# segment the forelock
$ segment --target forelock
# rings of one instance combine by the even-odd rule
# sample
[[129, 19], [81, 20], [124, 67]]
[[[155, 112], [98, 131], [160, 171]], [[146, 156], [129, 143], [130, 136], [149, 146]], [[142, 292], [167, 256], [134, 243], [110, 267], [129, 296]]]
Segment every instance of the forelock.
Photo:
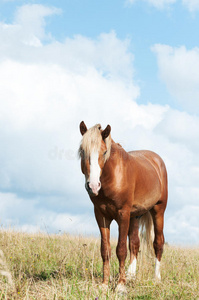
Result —
[[98, 151], [100, 150], [102, 138], [101, 133], [101, 126], [100, 124], [96, 124], [96, 125], [90, 128], [83, 136], [82, 141], [80, 147], [80, 151], [84, 150], [84, 155], [87, 157], [89, 157], [91, 152], [94, 151]]

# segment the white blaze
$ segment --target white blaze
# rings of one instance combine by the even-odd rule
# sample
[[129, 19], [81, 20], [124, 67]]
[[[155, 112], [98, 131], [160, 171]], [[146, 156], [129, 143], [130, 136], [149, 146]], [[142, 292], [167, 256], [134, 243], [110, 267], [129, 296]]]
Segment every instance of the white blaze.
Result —
[[100, 181], [100, 174], [101, 170], [99, 166], [98, 159], [99, 155], [97, 151], [96, 152], [92, 152], [90, 158], [90, 176], [89, 180], [90, 184], [89, 183], [90, 187], [95, 194], [97, 194], [101, 186]]

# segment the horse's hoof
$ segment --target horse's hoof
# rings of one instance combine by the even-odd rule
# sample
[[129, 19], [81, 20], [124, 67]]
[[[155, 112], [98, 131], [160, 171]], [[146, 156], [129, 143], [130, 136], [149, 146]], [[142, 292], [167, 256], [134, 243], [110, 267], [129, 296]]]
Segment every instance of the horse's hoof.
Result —
[[156, 283], [161, 283], [161, 276], [159, 275], [154, 277], [156, 278], [155, 279]]
[[103, 293], [104, 291], [106, 293], [108, 289], [108, 284], [102, 283], [100, 287]]
[[126, 295], [127, 294], [127, 290], [125, 285], [120, 283], [119, 283], [116, 288], [116, 293], [120, 295]]
[[126, 280], [129, 281], [135, 281], [136, 279], [136, 275], [134, 274], [128, 274], [127, 272], [126, 276]]

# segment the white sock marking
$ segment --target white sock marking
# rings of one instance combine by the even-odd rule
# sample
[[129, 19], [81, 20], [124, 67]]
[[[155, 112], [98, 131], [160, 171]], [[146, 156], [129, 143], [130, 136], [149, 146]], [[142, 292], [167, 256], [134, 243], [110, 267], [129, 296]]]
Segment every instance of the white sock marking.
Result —
[[157, 280], [161, 280], [160, 269], [160, 260], [159, 262], [157, 258], [156, 257], [155, 266], [155, 277]]
[[134, 257], [133, 261], [129, 266], [127, 273], [127, 277], [131, 278], [135, 278], [136, 276], [136, 271], [137, 259]]
[[127, 290], [125, 285], [120, 283], [119, 283], [116, 288], [116, 292], [121, 295], [123, 295], [127, 293]]

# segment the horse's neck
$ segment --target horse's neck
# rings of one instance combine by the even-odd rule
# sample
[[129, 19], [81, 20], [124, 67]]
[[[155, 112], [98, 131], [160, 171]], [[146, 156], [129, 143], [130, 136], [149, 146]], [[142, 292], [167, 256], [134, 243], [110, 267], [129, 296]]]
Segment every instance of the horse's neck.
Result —
[[112, 159], [114, 162], [114, 159], [117, 163], [117, 161], [121, 163], [121, 161], [123, 161], [127, 159], [129, 155], [122, 147], [119, 143], [114, 143], [116, 142], [112, 141], [111, 149], [110, 160]]
[[110, 174], [115, 170], [113, 169], [117, 168], [118, 164], [124, 164], [126, 159], [128, 158], [129, 154], [124, 150], [120, 144], [116, 143], [112, 140], [110, 155], [109, 159], [106, 161], [103, 172], [101, 173], [108, 174], [106, 173]]
[[118, 181], [122, 180], [123, 176], [127, 177], [126, 176], [127, 169], [128, 165], [129, 154], [118, 144], [112, 142], [111, 153], [109, 158], [106, 162], [102, 171], [101, 180], [101, 185], [105, 195], [106, 196], [110, 198], [115, 199], [117, 191], [118, 191], [118, 186], [120, 186], [120, 182]]

